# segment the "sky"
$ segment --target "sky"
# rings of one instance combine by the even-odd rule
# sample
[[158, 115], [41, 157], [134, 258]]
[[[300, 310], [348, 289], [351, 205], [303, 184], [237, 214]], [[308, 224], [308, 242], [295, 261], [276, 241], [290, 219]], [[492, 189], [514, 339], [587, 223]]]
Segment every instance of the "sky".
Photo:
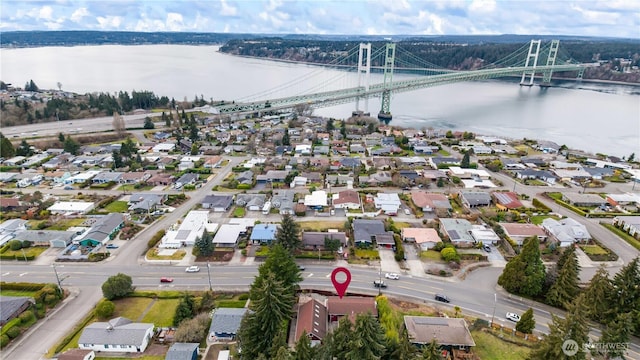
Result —
[[67, 30], [205, 32], [228, 33], [377, 35], [477, 35], [518, 34], [598, 36], [640, 39], [640, 0], [372, 0], [207, 0], [201, 1], [179, 0], [18, 0], [0, 0], [0, 31]]

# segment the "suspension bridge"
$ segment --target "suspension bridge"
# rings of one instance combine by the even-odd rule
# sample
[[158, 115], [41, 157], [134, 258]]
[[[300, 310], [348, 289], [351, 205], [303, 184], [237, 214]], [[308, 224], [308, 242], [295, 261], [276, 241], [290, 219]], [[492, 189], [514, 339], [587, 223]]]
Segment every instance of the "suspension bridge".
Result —
[[[520, 86], [533, 86], [536, 74], [542, 74], [541, 86], [549, 86], [554, 72], [577, 72], [577, 78], [581, 78], [585, 69], [590, 64], [578, 64], [559, 50], [559, 40], [553, 40], [547, 44], [542, 44], [542, 40], [533, 40], [500, 60], [471, 71], [455, 71], [438, 66], [399, 48], [397, 43], [389, 43], [373, 52], [371, 43], [361, 43], [336, 60], [309, 74], [281, 85], [275, 88], [215, 107], [222, 114], [237, 114], [260, 113], [267, 111], [286, 111], [302, 106], [314, 108], [327, 107], [345, 103], [355, 102], [356, 106], [354, 113], [368, 113], [368, 99], [373, 98], [381, 98], [381, 108], [377, 118], [387, 121], [391, 119], [391, 94], [460, 82], [491, 79], [509, 76], [521, 76]], [[332, 72], [332, 78], [319, 81], [314, 79], [328, 68], [340, 70]], [[376, 71], [382, 73], [382, 82], [371, 84], [371, 74]], [[393, 80], [394, 71], [403, 75], [402, 80]], [[278, 93], [295, 91], [296, 95], [278, 96]], [[302, 89], [301, 84], [315, 84], [310, 88]], [[336, 85], [345, 83], [343, 79], [349, 79], [346, 83], [351, 85]], [[360, 102], [364, 102], [364, 110], [360, 109]], [[372, 67], [372, 62], [383, 65]], [[334, 87], [327, 91], [322, 87]]]

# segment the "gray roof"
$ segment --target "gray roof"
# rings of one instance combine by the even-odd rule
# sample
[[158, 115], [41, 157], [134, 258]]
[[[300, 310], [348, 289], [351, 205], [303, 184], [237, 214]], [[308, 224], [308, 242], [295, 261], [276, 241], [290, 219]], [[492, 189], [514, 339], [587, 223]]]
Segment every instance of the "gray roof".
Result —
[[380, 220], [354, 219], [353, 221], [354, 237], [355, 242], [361, 241], [372, 242], [372, 236], [385, 233], [384, 223]]
[[324, 247], [325, 239], [335, 239], [340, 241], [341, 245], [346, 246], [347, 242], [346, 233], [344, 232], [313, 232], [305, 231], [302, 235], [302, 243], [306, 246], [317, 246]]
[[463, 219], [447, 218], [440, 218], [439, 220], [443, 228], [442, 230], [446, 232], [452, 242], [462, 241], [467, 242], [474, 242], [474, 238], [471, 236], [470, 231], [472, 227], [471, 223], [467, 220]]
[[449, 318], [418, 316], [404, 316], [405, 325], [411, 342], [415, 344], [429, 344], [434, 338], [439, 345], [454, 346], [475, 346], [475, 343], [467, 327], [465, 320], [461, 318]]
[[0, 233], [5, 232], [10, 232], [15, 231], [24, 226], [26, 226], [27, 222], [27, 220], [19, 219], [10, 219], [0, 224]]
[[122, 317], [112, 319], [108, 322], [98, 322], [92, 323], [86, 326], [78, 340], [78, 344], [98, 344], [121, 345], [140, 346], [149, 328], [153, 329], [154, 324], [150, 323], [134, 323], [130, 320]]
[[169, 349], [165, 356], [165, 360], [192, 360], [192, 356], [194, 352], [198, 349], [200, 343], [174, 343]]
[[266, 194], [237, 194], [236, 197], [235, 204], [241, 206], [257, 206], [262, 207], [266, 200]]
[[210, 207], [221, 207], [225, 208], [225, 209], [229, 207], [233, 201], [233, 196], [231, 195], [208, 195], [200, 202], [203, 204], [210, 204]]
[[18, 310], [23, 306], [25, 302], [30, 302], [34, 304], [36, 303], [32, 298], [28, 297], [20, 297], [4, 296], [0, 296], [0, 321], [5, 322], [9, 320], [15, 313]]
[[242, 319], [249, 309], [246, 308], [217, 308], [212, 317], [210, 328], [210, 333], [215, 333], [236, 334], [240, 326]]
[[192, 173], [186, 173], [180, 177], [176, 182], [177, 183], [186, 184], [195, 181], [197, 181], [198, 177], [198, 174]]
[[14, 239], [22, 241], [37, 242], [49, 242], [52, 240], [63, 240], [68, 244], [76, 234], [75, 232], [71, 231], [44, 230], [25, 230], [19, 232], [15, 235]]
[[102, 172], [93, 177], [92, 181], [95, 182], [101, 181], [108, 182], [112, 181], [115, 182], [119, 181], [119, 180], [122, 176], [123, 172]]
[[460, 191], [462, 197], [472, 206], [483, 205], [487, 205], [491, 204], [491, 197], [489, 193], [478, 191]]
[[111, 213], [100, 218], [96, 221], [87, 233], [80, 241], [88, 239], [102, 241], [106, 236], [110, 234], [118, 227], [124, 222], [124, 218], [123, 214], [117, 213]]

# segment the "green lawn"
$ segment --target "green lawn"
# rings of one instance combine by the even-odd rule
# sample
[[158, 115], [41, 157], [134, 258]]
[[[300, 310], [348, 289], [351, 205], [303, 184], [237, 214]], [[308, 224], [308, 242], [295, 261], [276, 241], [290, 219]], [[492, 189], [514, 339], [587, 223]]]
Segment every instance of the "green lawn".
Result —
[[551, 218], [556, 220], [560, 220], [560, 218], [555, 216], [541, 215], [536, 215], [530, 217], [531, 223], [532, 223], [536, 225], [541, 225], [543, 220], [547, 218]]
[[361, 259], [366, 259], [375, 260], [379, 259], [379, 254], [377, 250], [363, 249], [356, 249], [355, 252], [355, 256]]
[[232, 215], [233, 217], [240, 218], [244, 217], [246, 213], [246, 211], [244, 207], [236, 207], [233, 212]]
[[[40, 247], [32, 247], [14, 251], [10, 250], [10, 249], [6, 251], [3, 255], [9, 256], [11, 255], [19, 257], [22, 257], [26, 255], [28, 257], [32, 257], [30, 256], [36, 257], [38, 256], [48, 249], [48, 247], [42, 247], [38, 246]], [[24, 249], [24, 254], [23, 252]]]
[[247, 300], [218, 300], [220, 301], [216, 301], [216, 303], [217, 307], [224, 308], [244, 308], [246, 304]]
[[604, 249], [597, 245], [581, 245], [580, 248], [588, 255], [605, 255], [609, 253]]
[[0, 295], [3, 296], [25, 297], [33, 297], [36, 292], [36, 291], [13, 290], [0, 290]]
[[[116, 307], [113, 317], [124, 317], [136, 322], [150, 304], [152, 303], [153, 299], [149, 298], [137, 297], [131, 297], [113, 301]], [[173, 316], [173, 312], [171, 312], [171, 316]]]
[[153, 249], [148, 250], [146, 256], [148, 259], [159, 260], [181, 260], [186, 255], [186, 251], [184, 250], [178, 250], [173, 253], [173, 255], [169, 256], [164, 256], [158, 255], [157, 250], [159, 249], [155, 248], [151, 248]]
[[442, 149], [438, 151], [438, 154], [444, 156], [450, 156], [450, 153], [446, 150]]
[[307, 221], [303, 222], [298, 222], [302, 230], [311, 231], [316, 231], [320, 232], [325, 231], [328, 229], [333, 229], [344, 230], [345, 222], [335, 221]]
[[83, 218], [79, 218], [75, 219], [63, 219], [58, 221], [54, 224], [51, 226], [46, 228], [46, 230], [57, 230], [64, 231], [71, 227], [81, 226], [80, 225], [86, 220]]
[[128, 211], [128, 207], [129, 207], [126, 201], [113, 201], [104, 208], [107, 212], [112, 213], [125, 213]]
[[491, 334], [481, 331], [472, 331], [471, 333], [476, 345], [473, 349], [473, 351], [481, 360], [522, 360], [526, 359], [531, 350], [528, 347], [516, 345], [509, 342], [503, 341]]
[[433, 250], [430, 250], [426, 251], [421, 251], [420, 256], [421, 259], [425, 260], [438, 261], [442, 261], [441, 253], [437, 251]]
[[152, 306], [142, 319], [142, 322], [154, 323], [158, 327], [165, 327], [172, 326], [173, 322], [173, 317], [177, 306], [181, 299], [158, 299]]

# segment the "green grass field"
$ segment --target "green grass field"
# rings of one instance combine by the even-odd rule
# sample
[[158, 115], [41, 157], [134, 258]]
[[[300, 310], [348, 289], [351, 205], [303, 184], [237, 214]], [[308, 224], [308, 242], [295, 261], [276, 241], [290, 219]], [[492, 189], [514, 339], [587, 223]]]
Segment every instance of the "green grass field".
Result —
[[522, 360], [526, 359], [531, 350], [528, 347], [516, 345], [509, 342], [503, 341], [491, 334], [481, 331], [472, 331], [472, 336], [476, 344], [472, 351], [483, 360]]
[[128, 207], [129, 207], [126, 201], [114, 201], [103, 208], [110, 213], [124, 213], [128, 211]]
[[165, 327], [172, 326], [173, 322], [173, 318], [175, 310], [179, 303], [181, 299], [158, 299], [152, 306], [144, 316], [141, 322], [150, 322], [154, 323], [158, 327]]

